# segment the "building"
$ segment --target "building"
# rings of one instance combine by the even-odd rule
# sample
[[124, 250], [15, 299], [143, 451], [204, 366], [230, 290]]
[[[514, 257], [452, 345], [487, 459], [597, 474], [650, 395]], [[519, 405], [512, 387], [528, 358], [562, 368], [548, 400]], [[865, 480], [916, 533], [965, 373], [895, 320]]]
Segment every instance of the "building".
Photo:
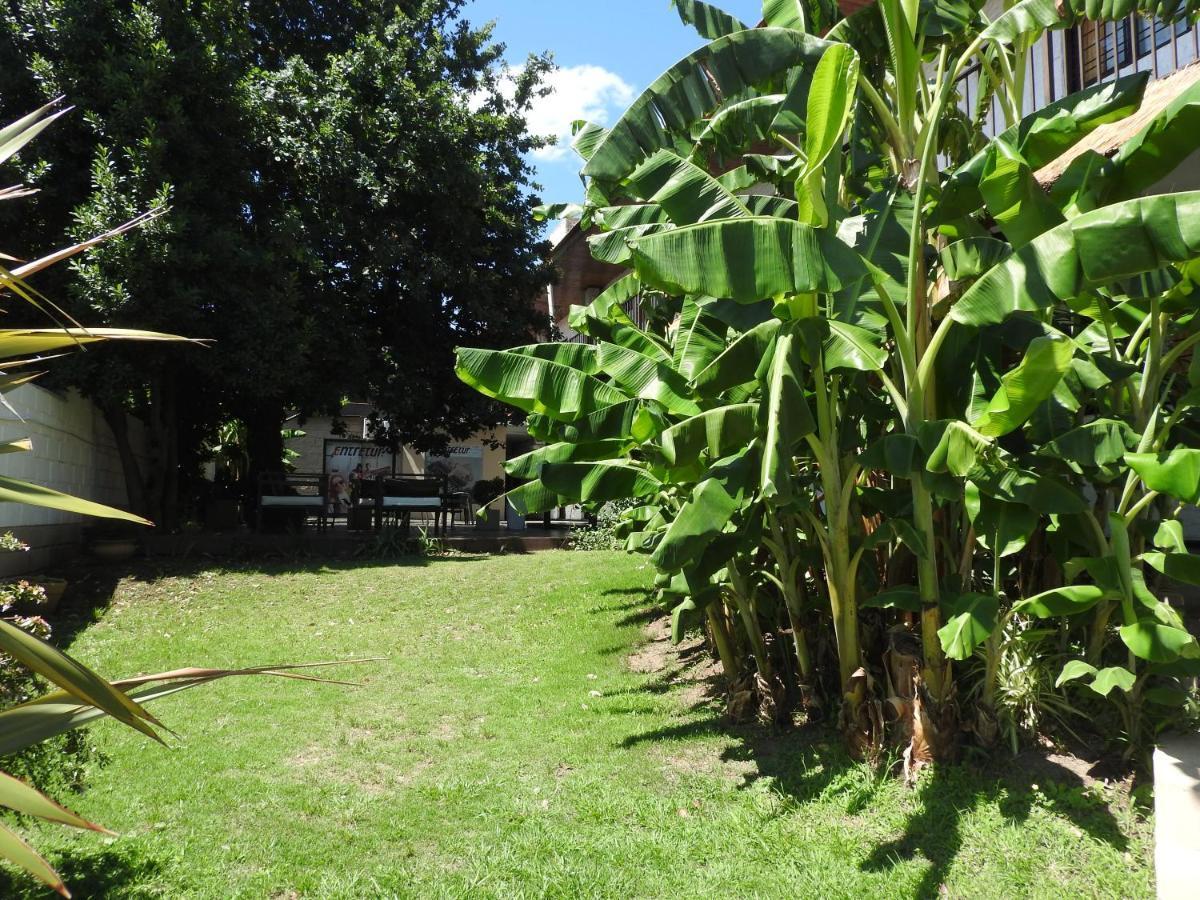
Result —
[[509, 429], [503, 427], [478, 433], [465, 440], [451, 443], [445, 454], [425, 453], [405, 445], [394, 453], [370, 439], [370, 418], [374, 408], [368, 403], [352, 402], [344, 404], [336, 416], [289, 417], [284, 428], [293, 434], [285, 439], [285, 448], [292, 453], [291, 465], [299, 472], [349, 476], [353, 473], [369, 476], [388, 474], [434, 474], [445, 477], [452, 490], [471, 491], [477, 481], [504, 478], [503, 464], [510, 443], [519, 443], [520, 434], [510, 436]]

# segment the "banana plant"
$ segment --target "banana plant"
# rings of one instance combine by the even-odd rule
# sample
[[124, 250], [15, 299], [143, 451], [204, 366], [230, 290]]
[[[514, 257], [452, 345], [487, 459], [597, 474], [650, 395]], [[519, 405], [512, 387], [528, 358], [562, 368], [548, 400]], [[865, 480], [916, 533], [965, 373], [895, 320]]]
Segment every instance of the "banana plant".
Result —
[[[1146, 90], [1144, 74], [1089, 88], [1035, 111], [1024, 110], [1029, 49], [1045, 31], [1154, 9], [1152, 4], [1099, 5], [1020, 0], [990, 19], [975, 2], [882, 0], [845, 17], [832, 3], [764, 2], [762, 25], [752, 29], [708, 3], [673, 4], [709, 43], [665, 71], [611, 128], [582, 125], [576, 139], [587, 196], [581, 210], [593, 255], [629, 271], [570, 321], [596, 343], [579, 349], [460, 350], [459, 377], [530, 414], [530, 431], [548, 444], [515, 464], [530, 481], [517, 500], [640, 498], [628, 545], [652, 556], [664, 588], [698, 611], [725, 596], [731, 609], [708, 622], [727, 670], [772, 666], [762, 652], [740, 657], [729, 647], [730, 623], [741, 620], [752, 652], [753, 600], [769, 587], [785, 610], [797, 670], [812, 681], [814, 632], [832, 631], [841, 722], [858, 753], [882, 746], [886, 708], [903, 712], [892, 731], [912, 765], [955, 756], [966, 697], [978, 698], [965, 718], [985, 744], [995, 731], [997, 681], [1013, 619], [1060, 618], [1081, 656], [1064, 681], [1123, 690], [1129, 746], [1144, 743], [1143, 700], [1193, 668], [1195, 643], [1161, 593], [1166, 578], [1188, 580], [1197, 574], [1176, 527], [1180, 503], [1195, 503], [1194, 347], [1200, 340], [1190, 301], [1200, 253], [1200, 202], [1190, 193], [1141, 196], [1191, 154], [1200, 93], [1190, 88], [1154, 117], [1110, 160], [1080, 153], [1049, 190], [1035, 177], [1098, 127], [1138, 113]], [[959, 79], [976, 69], [1004, 114], [1005, 129], [989, 139], [977, 114], [959, 109]], [[880, 626], [918, 641], [914, 666], [888, 667], [878, 637]], [[668, 328], [639, 330], [622, 310], [652, 297]], [[756, 476], [729, 489], [731, 466]], [[1128, 654], [1118, 679], [1112, 657], [1119, 644]], [[1196, 16], [1191, 2], [1167, 16]]]

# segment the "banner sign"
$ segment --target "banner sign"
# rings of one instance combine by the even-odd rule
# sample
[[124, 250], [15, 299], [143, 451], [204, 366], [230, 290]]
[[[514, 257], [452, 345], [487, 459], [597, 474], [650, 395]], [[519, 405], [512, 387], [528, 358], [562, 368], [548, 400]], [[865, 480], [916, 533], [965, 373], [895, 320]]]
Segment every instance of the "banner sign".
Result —
[[476, 482], [483, 479], [483, 446], [451, 445], [445, 455], [424, 454], [425, 474], [445, 477], [448, 491], [470, 491]]
[[380, 475], [389, 475], [395, 472], [395, 456], [388, 448], [364, 441], [326, 439], [324, 446], [324, 473], [331, 476], [339, 475], [348, 482], [358, 478], [370, 478]]

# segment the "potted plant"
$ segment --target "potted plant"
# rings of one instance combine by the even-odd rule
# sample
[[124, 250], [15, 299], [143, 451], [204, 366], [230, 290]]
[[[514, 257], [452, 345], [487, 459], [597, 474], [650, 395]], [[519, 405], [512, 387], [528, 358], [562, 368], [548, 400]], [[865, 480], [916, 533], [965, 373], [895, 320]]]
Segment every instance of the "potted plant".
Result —
[[[24, 579], [16, 583], [0, 586], [0, 604], [5, 608], [12, 608], [23, 614], [38, 615], [55, 612], [68, 585], [67, 579], [39, 575]], [[0, 533], [0, 551], [15, 552], [28, 552], [31, 547], [10, 532]]]
[[33, 589], [40, 591], [40, 595], [35, 603], [28, 611], [33, 614], [42, 615], [55, 612], [59, 606], [69, 584], [68, 580], [60, 577], [38, 574], [30, 577], [24, 581]]
[[131, 524], [115, 520], [87, 528], [87, 545], [90, 554], [98, 560], [106, 562], [122, 562], [131, 559], [137, 552], [139, 545], [137, 534]]
[[494, 503], [504, 492], [504, 478], [499, 477], [491, 479], [485, 479], [476, 481], [472, 488], [472, 498], [478, 511], [477, 516], [477, 524], [484, 522], [489, 529], [498, 529], [500, 524], [500, 510]]

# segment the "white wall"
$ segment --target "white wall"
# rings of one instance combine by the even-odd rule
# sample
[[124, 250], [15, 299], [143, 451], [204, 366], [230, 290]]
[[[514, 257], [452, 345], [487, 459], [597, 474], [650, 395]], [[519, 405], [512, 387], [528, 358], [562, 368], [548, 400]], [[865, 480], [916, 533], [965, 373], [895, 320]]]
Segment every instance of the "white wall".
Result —
[[[127, 506], [124, 477], [110, 429], [96, 407], [76, 393], [60, 393], [27, 384], [5, 393], [4, 398], [19, 415], [0, 405], [0, 442], [29, 437], [34, 445], [31, 452], [0, 454], [0, 474], [118, 507]], [[81, 527], [93, 519], [18, 503], [0, 502], [0, 532], [10, 530], [32, 547], [29, 553], [0, 553], [0, 574], [7, 575], [36, 570], [78, 553]], [[143, 423], [131, 417], [129, 421], [129, 437], [136, 451], [145, 463], [146, 435]]]

